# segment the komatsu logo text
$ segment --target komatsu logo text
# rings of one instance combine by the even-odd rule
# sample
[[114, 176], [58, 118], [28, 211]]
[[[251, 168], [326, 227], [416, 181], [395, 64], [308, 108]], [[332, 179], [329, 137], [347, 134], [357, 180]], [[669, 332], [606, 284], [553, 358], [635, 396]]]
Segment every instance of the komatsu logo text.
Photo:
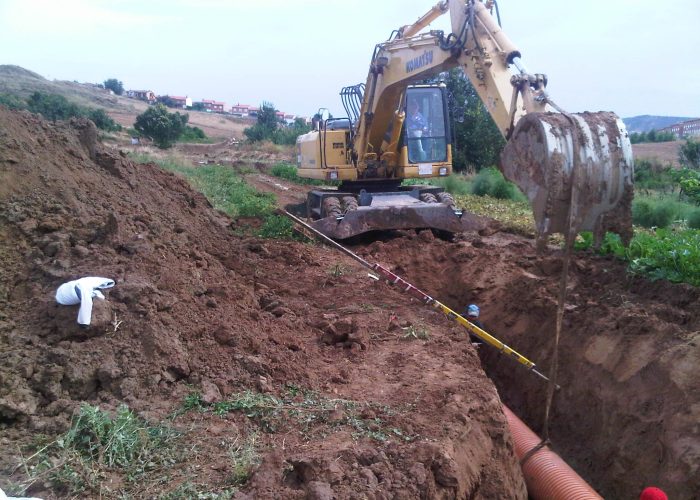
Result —
[[409, 73], [428, 65], [432, 63], [433, 59], [433, 50], [428, 51], [426, 50], [423, 54], [411, 60], [406, 63], [406, 72]]

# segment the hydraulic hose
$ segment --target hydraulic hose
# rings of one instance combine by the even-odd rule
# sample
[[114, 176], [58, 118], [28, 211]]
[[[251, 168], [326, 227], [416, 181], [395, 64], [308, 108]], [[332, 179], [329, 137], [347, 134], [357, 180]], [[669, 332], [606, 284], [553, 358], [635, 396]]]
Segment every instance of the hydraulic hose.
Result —
[[541, 439], [520, 420], [510, 409], [503, 405], [503, 410], [509, 425], [514, 440], [516, 456], [520, 461], [528, 492], [531, 497], [536, 500], [594, 500], [602, 498], [597, 492], [552, 450], [545, 446], [532, 453], [528, 453], [541, 443]]

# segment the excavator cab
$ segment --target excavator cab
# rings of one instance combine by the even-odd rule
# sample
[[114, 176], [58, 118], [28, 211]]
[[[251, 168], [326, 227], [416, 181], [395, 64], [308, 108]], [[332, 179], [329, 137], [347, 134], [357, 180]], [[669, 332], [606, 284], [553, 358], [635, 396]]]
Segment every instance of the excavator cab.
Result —
[[404, 126], [402, 156], [401, 165], [414, 165], [418, 167], [420, 176], [421, 165], [429, 164], [429, 170], [432, 174], [432, 164], [437, 163], [443, 163], [448, 162], [450, 143], [448, 112], [446, 100], [446, 89], [444, 85], [420, 85], [407, 88], [405, 99], [405, 115]]

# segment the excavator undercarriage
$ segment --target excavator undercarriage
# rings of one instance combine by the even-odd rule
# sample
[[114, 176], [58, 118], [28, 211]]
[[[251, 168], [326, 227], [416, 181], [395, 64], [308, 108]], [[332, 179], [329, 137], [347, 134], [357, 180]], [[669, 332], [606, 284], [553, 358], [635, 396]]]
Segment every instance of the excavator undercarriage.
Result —
[[388, 186], [383, 182], [382, 185], [364, 185], [358, 193], [354, 185], [352, 191], [342, 189], [349, 187], [341, 185], [337, 190], [332, 189], [311, 191], [307, 198], [307, 216], [312, 227], [332, 238], [340, 240], [368, 232], [401, 229], [429, 228], [450, 233], [483, 229], [486, 225], [486, 219], [457, 209], [452, 195], [438, 187], [422, 185], [406, 186]]

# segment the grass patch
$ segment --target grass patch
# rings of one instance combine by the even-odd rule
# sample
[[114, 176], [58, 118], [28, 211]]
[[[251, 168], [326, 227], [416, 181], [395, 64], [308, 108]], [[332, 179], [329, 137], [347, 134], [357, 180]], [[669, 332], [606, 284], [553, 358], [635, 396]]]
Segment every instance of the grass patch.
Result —
[[271, 168], [270, 173], [274, 176], [302, 185], [312, 185], [319, 186], [327, 184], [327, 183], [321, 180], [304, 178], [298, 176], [298, 170], [296, 166], [284, 163], [278, 163]]
[[502, 223], [505, 230], [520, 234], [527, 236], [534, 236], [535, 228], [534, 218], [531, 207], [527, 201], [501, 200], [488, 196], [471, 195], [455, 196], [456, 205], [465, 210], [475, 214], [490, 217], [497, 220]]
[[124, 477], [126, 489], [137, 485], [142, 478], [151, 476], [182, 460], [173, 446], [180, 436], [176, 431], [166, 426], [152, 425], [137, 416], [125, 406], [121, 406], [113, 416], [97, 407], [84, 404], [67, 432], [38, 450], [21, 464], [26, 476], [25, 480], [17, 485], [13, 493], [23, 495], [37, 482], [50, 484], [55, 491], [70, 496], [93, 496], [96, 492], [104, 493], [104, 480], [116, 472]]
[[342, 399], [330, 399], [322, 396], [315, 392], [290, 385], [283, 396], [279, 397], [251, 391], [247, 391], [232, 395], [227, 399], [207, 406], [205, 410], [221, 416], [231, 412], [239, 412], [258, 425], [263, 432], [274, 433], [284, 430], [294, 429], [307, 439], [324, 436], [328, 432], [337, 431], [345, 429], [350, 430], [355, 440], [365, 437], [381, 441], [386, 441], [393, 438], [403, 441], [411, 441], [418, 437], [409, 435], [397, 427], [390, 427], [381, 416], [363, 417], [363, 410], [370, 408], [374, 415], [390, 416], [396, 414], [391, 409], [385, 406]]
[[257, 230], [257, 235], [265, 238], [292, 239], [296, 238], [292, 222], [287, 218], [274, 213], [276, 206], [276, 197], [272, 194], [259, 192], [247, 184], [241, 174], [229, 167], [217, 165], [191, 166], [175, 158], [158, 159], [144, 154], [132, 154], [132, 159], [141, 163], [154, 162], [164, 169], [183, 176], [189, 181], [193, 188], [201, 192], [207, 197], [214, 207], [224, 212], [233, 218], [242, 217], [256, 217], [263, 220], [263, 225]]
[[164, 159], [159, 159], [142, 154], [131, 156], [135, 161], [144, 162], [154, 162], [164, 169], [181, 175], [187, 179], [194, 188], [201, 192], [207, 197], [214, 207], [234, 218], [241, 217], [258, 217], [263, 218], [272, 214], [275, 208], [275, 196], [268, 193], [261, 193], [251, 187], [230, 167], [215, 165], [191, 166], [172, 157]]
[[239, 486], [245, 484], [250, 478], [253, 470], [261, 464], [261, 459], [257, 451], [256, 442], [258, 438], [258, 434], [254, 433], [247, 436], [247, 438], [241, 442], [236, 441], [229, 449], [229, 454], [232, 464], [231, 478], [230, 478], [232, 485]]
[[265, 218], [265, 220], [258, 232], [258, 235], [264, 238], [283, 239], [301, 239], [294, 230], [294, 223], [288, 217], [280, 215], [270, 215]]

